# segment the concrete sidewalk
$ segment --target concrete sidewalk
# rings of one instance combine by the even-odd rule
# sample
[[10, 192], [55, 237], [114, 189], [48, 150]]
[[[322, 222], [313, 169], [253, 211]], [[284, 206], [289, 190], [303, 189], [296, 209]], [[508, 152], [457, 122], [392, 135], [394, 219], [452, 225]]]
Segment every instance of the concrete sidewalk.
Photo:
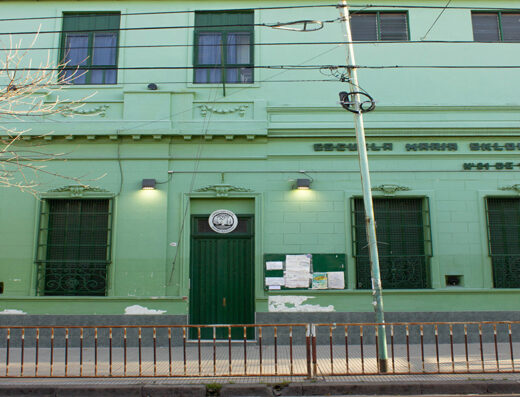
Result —
[[329, 377], [316, 380], [308, 380], [301, 378], [275, 378], [269, 377], [257, 378], [212, 378], [188, 379], [184, 378], [86, 379], [73, 378], [61, 379], [3, 379], [0, 385], [0, 396], [76, 397], [113, 396], [138, 397], [158, 397], [173, 396], [192, 397], [215, 396], [229, 397], [234, 396], [291, 396], [362, 395], [428, 395], [467, 394], [520, 395], [520, 374], [467, 374], [465, 375], [395, 375], [373, 376]]

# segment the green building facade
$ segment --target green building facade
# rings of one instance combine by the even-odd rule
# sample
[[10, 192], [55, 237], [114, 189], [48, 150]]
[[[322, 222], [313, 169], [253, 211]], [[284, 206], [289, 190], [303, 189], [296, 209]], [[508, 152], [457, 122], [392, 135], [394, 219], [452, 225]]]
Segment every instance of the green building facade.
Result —
[[[37, 173], [37, 197], [14, 188], [0, 189], [0, 314], [25, 314], [4, 321], [44, 321], [38, 315], [62, 316], [59, 321], [100, 321], [127, 321], [129, 315], [156, 315], [156, 320], [184, 323], [236, 323], [304, 321], [373, 321], [371, 286], [353, 115], [340, 106], [338, 92], [348, 91], [344, 26], [338, 9], [328, 2], [231, 1], [2, 1], [2, 45], [7, 47], [6, 32], [27, 46], [39, 28], [39, 37], [28, 53], [34, 66], [47, 58], [67, 64], [61, 73], [73, 81], [54, 96], [86, 102], [71, 112], [19, 120], [2, 116], [2, 127], [28, 130], [16, 148], [58, 155], [43, 169], [63, 177]], [[361, 1], [350, 4], [360, 89], [375, 98], [376, 110], [364, 114], [378, 234], [384, 301], [388, 320], [520, 319], [520, 123], [519, 74], [520, 6], [519, 1], [453, 1], [443, 13], [444, 1], [381, 1], [368, 8]], [[301, 32], [271, 26], [301, 20], [326, 21], [321, 30]], [[310, 189], [297, 189], [297, 184], [310, 185]]]

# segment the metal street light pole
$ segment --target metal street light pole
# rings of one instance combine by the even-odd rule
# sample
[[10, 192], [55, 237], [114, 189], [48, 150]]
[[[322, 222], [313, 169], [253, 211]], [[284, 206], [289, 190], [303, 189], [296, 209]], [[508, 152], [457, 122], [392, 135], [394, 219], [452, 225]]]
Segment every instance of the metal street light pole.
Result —
[[353, 101], [354, 119], [362, 186], [365, 215], [365, 222], [367, 237], [371, 269], [373, 306], [375, 311], [376, 322], [382, 324], [378, 326], [378, 360], [380, 372], [387, 372], [387, 362], [388, 358], [386, 338], [381, 280], [380, 275], [378, 251], [376, 235], [376, 228], [373, 207], [367, 152], [361, 103], [359, 92], [357, 73], [353, 47], [348, 6], [346, 0], [342, 0], [342, 6], [339, 7], [342, 18], [345, 24], [348, 44], [347, 63], [354, 66], [348, 68], [350, 90], [353, 94]]

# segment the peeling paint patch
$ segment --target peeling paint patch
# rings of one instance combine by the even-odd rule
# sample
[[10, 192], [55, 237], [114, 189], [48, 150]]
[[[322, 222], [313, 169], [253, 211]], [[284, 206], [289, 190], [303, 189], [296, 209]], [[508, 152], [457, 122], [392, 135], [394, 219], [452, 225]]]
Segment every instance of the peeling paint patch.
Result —
[[334, 312], [335, 310], [334, 306], [330, 305], [325, 307], [317, 304], [302, 304], [309, 299], [313, 299], [316, 297], [306, 296], [269, 296], [268, 304], [269, 312]]
[[5, 309], [2, 311], [0, 311], [0, 315], [3, 314], [17, 314], [21, 315], [23, 314], [27, 314], [27, 313], [21, 310], [15, 309]]
[[133, 305], [128, 307], [127, 308], [126, 306], [124, 315], [148, 315], [161, 314], [166, 313], [166, 310], [161, 310], [149, 309], [145, 307], [138, 305]]

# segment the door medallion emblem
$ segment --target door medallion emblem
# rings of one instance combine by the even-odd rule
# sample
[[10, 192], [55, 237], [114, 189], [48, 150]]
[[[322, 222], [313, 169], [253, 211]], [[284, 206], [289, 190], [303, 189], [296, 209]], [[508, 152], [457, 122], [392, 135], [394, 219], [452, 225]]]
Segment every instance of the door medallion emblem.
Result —
[[215, 232], [224, 234], [229, 233], [236, 229], [238, 225], [238, 220], [235, 214], [231, 211], [223, 209], [219, 209], [211, 213], [208, 219], [209, 226]]

